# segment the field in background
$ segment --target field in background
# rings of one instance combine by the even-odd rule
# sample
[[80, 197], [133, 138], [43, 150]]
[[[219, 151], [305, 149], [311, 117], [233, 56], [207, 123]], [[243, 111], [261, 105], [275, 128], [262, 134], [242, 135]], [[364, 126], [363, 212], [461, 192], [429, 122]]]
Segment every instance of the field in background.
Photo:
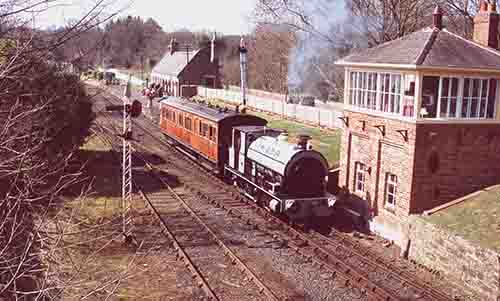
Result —
[[250, 112], [267, 120], [269, 127], [282, 129], [287, 131], [289, 135], [289, 142], [295, 142], [296, 134], [307, 134], [311, 136], [313, 148], [323, 154], [328, 161], [330, 167], [332, 168], [338, 165], [340, 154], [340, 131], [332, 131], [306, 125], [296, 122], [282, 119], [276, 116], [259, 112]]

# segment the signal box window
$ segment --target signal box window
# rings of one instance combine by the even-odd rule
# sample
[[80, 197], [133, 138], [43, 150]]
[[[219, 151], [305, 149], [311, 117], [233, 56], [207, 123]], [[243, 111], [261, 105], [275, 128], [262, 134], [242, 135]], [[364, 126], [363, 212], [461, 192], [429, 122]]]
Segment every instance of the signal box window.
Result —
[[387, 173], [386, 176], [386, 188], [385, 186], [386, 194], [385, 205], [390, 208], [394, 208], [395, 206], [396, 201], [397, 183], [397, 176], [393, 174]]
[[355, 167], [355, 191], [358, 192], [365, 192], [366, 169], [366, 165], [360, 162], [356, 162]]

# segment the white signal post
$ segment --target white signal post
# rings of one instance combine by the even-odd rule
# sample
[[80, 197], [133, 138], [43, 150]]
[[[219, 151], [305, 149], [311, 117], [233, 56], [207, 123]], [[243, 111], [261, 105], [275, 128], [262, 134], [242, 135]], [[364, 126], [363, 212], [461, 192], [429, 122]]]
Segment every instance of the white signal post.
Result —
[[131, 141], [127, 138], [131, 138], [132, 128], [131, 114], [127, 110], [127, 105], [131, 105], [130, 99], [131, 95], [130, 76], [124, 89], [123, 104], [123, 130], [122, 141], [123, 145], [122, 152], [122, 200], [121, 204], [123, 225], [122, 226], [123, 235], [127, 238], [128, 236], [127, 229], [130, 222], [128, 218], [128, 213], [130, 209], [132, 198], [132, 150]]

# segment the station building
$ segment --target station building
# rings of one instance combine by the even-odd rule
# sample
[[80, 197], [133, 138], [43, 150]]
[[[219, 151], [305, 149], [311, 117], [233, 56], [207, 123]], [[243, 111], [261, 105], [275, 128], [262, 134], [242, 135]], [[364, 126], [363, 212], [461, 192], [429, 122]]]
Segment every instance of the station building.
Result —
[[202, 85], [211, 88], [221, 88], [221, 83], [219, 71], [219, 61], [215, 52], [215, 39], [212, 39], [210, 47], [206, 47], [199, 49], [193, 49], [189, 46], [182, 46], [172, 38], [168, 51], [160, 61], [154, 67], [150, 75], [151, 83], [161, 83], [165, 88], [165, 93], [172, 96], [182, 96], [189, 97], [195, 95], [197, 90], [196, 86]]
[[480, 10], [474, 20], [473, 40], [468, 40], [443, 28], [441, 9], [436, 8], [433, 18], [433, 25], [393, 41], [354, 53], [336, 63], [345, 67], [345, 82], [343, 124], [339, 185], [347, 193], [349, 206], [358, 210], [368, 220], [371, 230], [397, 242], [401, 238], [406, 218], [413, 214], [420, 214], [472, 192], [500, 182], [500, 52], [498, 48], [498, 38], [499, 15], [494, 4], [486, 5], [483, 1]]

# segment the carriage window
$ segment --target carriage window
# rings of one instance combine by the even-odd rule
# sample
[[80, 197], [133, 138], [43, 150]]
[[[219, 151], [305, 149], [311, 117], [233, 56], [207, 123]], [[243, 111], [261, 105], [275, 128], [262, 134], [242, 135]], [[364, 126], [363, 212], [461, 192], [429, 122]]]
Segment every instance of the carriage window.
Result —
[[209, 139], [215, 142], [216, 140], [216, 129], [214, 127], [210, 126], [209, 129]]
[[208, 137], [208, 130], [209, 126], [207, 124], [203, 123], [202, 122], [200, 126], [201, 128], [201, 136], [206, 137]]
[[185, 128], [188, 130], [192, 130], [192, 123], [191, 118], [187, 117], [185, 117]]
[[172, 122], [175, 122], [176, 118], [176, 112], [174, 111], [172, 111]]
[[180, 112], [178, 115], [178, 123], [182, 128], [183, 124], [183, 116]]

